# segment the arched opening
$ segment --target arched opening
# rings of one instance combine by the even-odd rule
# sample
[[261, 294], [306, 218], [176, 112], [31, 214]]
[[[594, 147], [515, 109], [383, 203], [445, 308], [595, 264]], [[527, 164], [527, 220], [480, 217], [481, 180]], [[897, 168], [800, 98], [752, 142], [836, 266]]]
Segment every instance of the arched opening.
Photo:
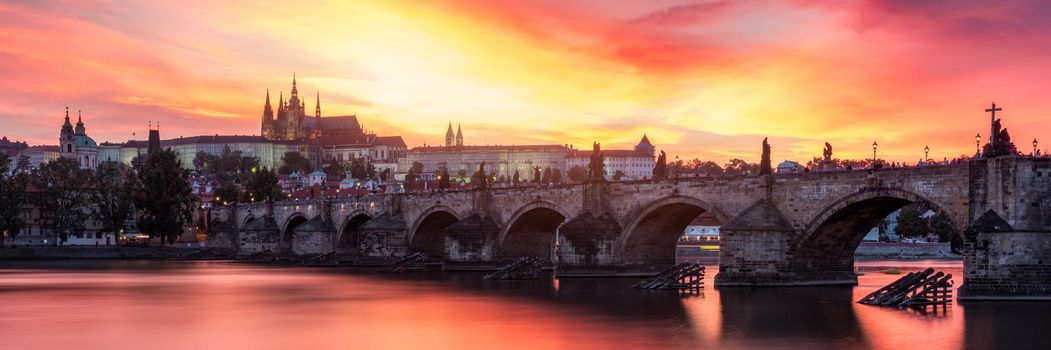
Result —
[[567, 219], [563, 214], [553, 209], [545, 207], [537, 207], [524, 212], [512, 221], [501, 238], [497, 258], [506, 260], [524, 257], [538, 257], [550, 262], [553, 253], [556, 229]]
[[[897, 194], [882, 193], [878, 194], [861, 194], [839, 201], [815, 220], [797, 246], [791, 251], [792, 265], [798, 272], [818, 271], [824, 273], [833, 273], [853, 274], [855, 255], [864, 240], [871, 241], [875, 245], [895, 245], [891, 251], [904, 252], [911, 250], [921, 252], [922, 244], [936, 243], [941, 239], [935, 238], [917, 237], [916, 225], [923, 225], [940, 232], [951, 231], [944, 238], [951, 240], [959, 235], [957, 226], [951, 221], [951, 217], [936, 205], [917, 196], [905, 193]], [[911, 230], [903, 238], [894, 232], [902, 232], [906, 229]], [[907, 227], [896, 227], [903, 219], [908, 221]], [[926, 235], [928, 231], [924, 230], [921, 235]], [[949, 241], [943, 244], [949, 246]]]
[[244, 221], [242, 224], [242, 227], [246, 225], [247, 225], [255, 220], [255, 217], [253, 216], [248, 216]]
[[343, 225], [339, 235], [337, 246], [338, 249], [355, 251], [359, 249], [359, 237], [358, 230], [360, 226], [369, 221], [371, 217], [365, 214], [357, 214], [348, 219]]
[[423, 252], [433, 257], [441, 257], [444, 251], [443, 232], [445, 228], [455, 223], [459, 220], [453, 213], [443, 210], [437, 210], [428, 214], [420, 221], [412, 235], [411, 241], [409, 247], [412, 252]]
[[637, 266], [671, 265], [677, 263], [679, 244], [683, 241], [689, 226], [703, 218], [711, 218], [706, 221], [713, 221], [716, 228], [720, 225], [721, 220], [719, 215], [714, 212], [707, 211], [704, 204], [695, 200], [665, 200], [654, 204], [626, 228], [621, 245], [621, 265]]
[[289, 249], [293, 238], [295, 229], [307, 221], [305, 217], [301, 215], [295, 215], [288, 220], [282, 233], [281, 239], [283, 243], [289, 244]]

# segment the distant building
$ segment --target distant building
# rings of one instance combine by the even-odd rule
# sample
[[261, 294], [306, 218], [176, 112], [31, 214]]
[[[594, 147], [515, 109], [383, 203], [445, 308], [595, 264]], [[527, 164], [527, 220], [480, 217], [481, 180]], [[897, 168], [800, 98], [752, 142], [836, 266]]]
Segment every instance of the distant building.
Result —
[[680, 241], [689, 242], [707, 242], [718, 243], [720, 238], [720, 230], [721, 224], [715, 216], [711, 212], [707, 211], [700, 214], [690, 222], [685, 229]]
[[[655, 148], [645, 134], [638, 144], [631, 150], [611, 150], [603, 149], [606, 178], [611, 180], [618, 170], [626, 176], [621, 180], [636, 180], [649, 179], [653, 177], [653, 169], [656, 165], [655, 154]], [[590, 162], [592, 151], [573, 149], [566, 155], [566, 173], [570, 169], [577, 166], [587, 169]]]
[[804, 172], [805, 167], [797, 162], [793, 161], [786, 160], [777, 165], [776, 172], [779, 174], [789, 174], [800, 173]]
[[522, 181], [531, 181], [536, 168], [543, 170], [548, 168], [561, 171], [564, 179], [567, 177], [564, 171], [568, 146], [557, 145], [465, 145], [461, 128], [453, 135], [451, 123], [446, 132], [446, 146], [430, 146], [416, 147], [407, 151], [404, 158], [399, 159], [398, 178], [403, 178], [415, 161], [423, 164], [423, 170], [420, 176], [424, 181], [432, 181], [436, 179], [435, 172], [444, 166], [453, 178], [462, 172], [468, 180], [478, 169], [480, 163], [486, 162], [486, 173], [509, 181], [517, 171]]
[[12, 164], [18, 159], [14, 159], [24, 150], [28, 148], [28, 144], [25, 142], [13, 142], [9, 140], [6, 136], [0, 138], [0, 153], [7, 154], [12, 160]]
[[31, 146], [21, 151], [20, 156], [25, 156], [29, 158], [30, 167], [38, 167], [43, 164], [51, 161], [56, 160], [60, 157], [59, 146], [55, 146]]
[[69, 112], [67, 107], [64, 123], [61, 128], [59, 140], [60, 153], [60, 157], [74, 159], [79, 165], [81, 169], [95, 169], [98, 165], [99, 148], [95, 141], [87, 135], [85, 126], [78, 110], [78, 121], [75, 128], [70, 124]]

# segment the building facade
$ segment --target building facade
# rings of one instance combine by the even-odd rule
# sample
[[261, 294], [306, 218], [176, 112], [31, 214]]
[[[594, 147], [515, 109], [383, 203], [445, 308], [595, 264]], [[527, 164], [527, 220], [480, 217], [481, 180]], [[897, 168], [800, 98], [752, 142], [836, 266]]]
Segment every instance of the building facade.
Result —
[[65, 121], [61, 128], [59, 140], [60, 157], [73, 159], [77, 161], [81, 169], [95, 169], [98, 165], [99, 148], [95, 141], [86, 134], [86, 128], [78, 110], [78, 121], [75, 128], [70, 122], [68, 107], [66, 108]]
[[562, 171], [565, 167], [566, 155], [570, 148], [564, 145], [465, 145], [462, 130], [458, 127], [454, 134], [450, 123], [445, 136], [445, 146], [429, 146], [415, 147], [407, 151], [404, 157], [399, 159], [397, 175], [399, 179], [403, 178], [414, 163], [419, 162], [424, 166], [420, 176], [422, 180], [431, 181], [436, 179], [435, 173], [444, 166], [452, 177], [462, 174], [468, 179], [476, 172], [483, 161], [486, 165], [486, 172], [499, 179], [510, 180], [517, 171], [521, 179], [532, 179], [534, 171], [538, 166], [541, 170], [549, 168]]
[[[601, 150], [604, 156], [605, 178], [612, 180], [619, 170], [623, 175], [622, 180], [638, 180], [649, 179], [653, 177], [653, 169], [656, 165], [655, 154], [655, 148], [645, 134], [637, 145], [631, 150]], [[567, 154], [565, 164], [566, 172], [573, 167], [579, 167], [587, 169], [590, 161], [592, 150], [585, 150], [573, 149]]]

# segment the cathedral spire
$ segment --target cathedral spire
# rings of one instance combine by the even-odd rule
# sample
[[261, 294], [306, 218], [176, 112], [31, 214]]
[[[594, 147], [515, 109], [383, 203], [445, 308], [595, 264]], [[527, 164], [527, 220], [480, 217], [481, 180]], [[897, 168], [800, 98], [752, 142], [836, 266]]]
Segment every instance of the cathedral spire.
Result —
[[316, 104], [316, 108], [315, 113], [316, 118], [320, 118], [321, 117], [320, 98], [319, 89], [317, 92]]
[[293, 80], [292, 85], [291, 96], [297, 96], [298, 94], [296, 79], [295, 72], [293, 72]]
[[445, 142], [447, 147], [455, 146], [454, 145], [455, 143], [453, 131], [452, 127], [451, 122], [449, 122], [447, 130], [445, 137]]
[[266, 113], [268, 111], [272, 112], [272, 109], [270, 101], [269, 89], [266, 89], [266, 96], [265, 100], [264, 113]]
[[463, 137], [460, 124], [458, 124], [455, 138], [455, 142], [456, 146], [463, 146]]

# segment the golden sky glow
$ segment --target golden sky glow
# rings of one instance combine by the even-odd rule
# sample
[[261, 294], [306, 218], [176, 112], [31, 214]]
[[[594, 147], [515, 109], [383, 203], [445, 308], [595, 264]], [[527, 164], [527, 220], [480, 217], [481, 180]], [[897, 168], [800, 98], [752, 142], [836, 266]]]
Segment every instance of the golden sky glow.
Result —
[[757, 162], [762, 137], [771, 137], [774, 158], [803, 161], [819, 154], [825, 141], [832, 142], [837, 157], [870, 158], [872, 140], [880, 142], [880, 156], [911, 163], [922, 157], [925, 144], [936, 159], [974, 152], [974, 133], [987, 133], [988, 115], [982, 112], [993, 99], [1004, 108], [1004, 122], [1023, 151], [1049, 131], [1051, 64], [1051, 7], [1039, 2], [911, 1], [645, 1], [618, 3], [606, 1], [341, 1], [318, 2], [204, 1], [158, 2], [92, 0], [0, 3], [0, 115], [0, 135], [37, 144], [56, 144], [64, 106], [83, 111], [89, 134], [99, 141], [123, 141], [143, 132], [149, 119], [161, 121], [163, 137], [209, 134], [257, 134], [265, 90], [270, 88], [275, 103], [280, 90], [287, 96], [293, 70], [312, 111], [314, 90], [321, 90], [323, 115], [358, 114], [365, 127], [381, 134], [401, 134], [411, 146], [442, 143], [446, 123], [462, 123], [467, 144], [569, 143], [587, 148], [594, 139], [608, 147], [627, 148], [645, 133], [668, 154], [724, 161], [735, 156]]

